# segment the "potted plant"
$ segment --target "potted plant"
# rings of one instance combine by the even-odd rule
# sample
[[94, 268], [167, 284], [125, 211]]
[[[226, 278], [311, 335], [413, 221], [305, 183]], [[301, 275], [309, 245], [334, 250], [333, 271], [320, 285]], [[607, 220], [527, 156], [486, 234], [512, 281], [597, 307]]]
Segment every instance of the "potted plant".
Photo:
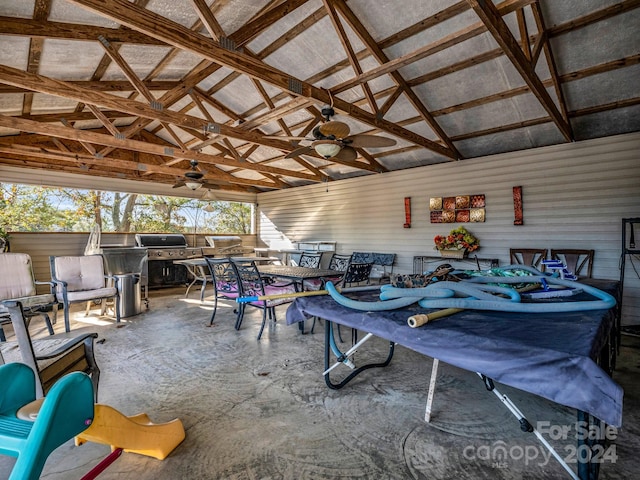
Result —
[[480, 247], [480, 243], [478, 239], [464, 227], [460, 226], [450, 231], [446, 236], [440, 235], [434, 236], [435, 249], [439, 251], [441, 255], [446, 258], [464, 258], [468, 253], [476, 250]]

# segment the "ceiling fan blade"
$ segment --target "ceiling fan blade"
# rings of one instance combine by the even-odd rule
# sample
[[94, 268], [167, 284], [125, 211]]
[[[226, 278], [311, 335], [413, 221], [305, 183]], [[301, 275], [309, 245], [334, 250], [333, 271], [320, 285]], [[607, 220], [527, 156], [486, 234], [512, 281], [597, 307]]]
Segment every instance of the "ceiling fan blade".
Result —
[[359, 148], [367, 148], [386, 147], [396, 145], [397, 142], [393, 139], [385, 137], [381, 137], [372, 135], [361, 134], [357, 134], [348, 137], [343, 140], [352, 147]]
[[350, 131], [350, 127], [346, 123], [338, 121], [330, 121], [320, 125], [318, 127], [319, 132], [326, 137], [330, 137], [332, 136], [337, 139], [342, 139], [348, 136]]
[[286, 155], [285, 158], [291, 158], [304, 154], [311, 152], [314, 149], [310, 146], [306, 146], [294, 150]]
[[351, 161], [356, 159], [357, 157], [357, 153], [355, 149], [350, 146], [344, 146], [340, 151], [340, 152], [332, 157], [333, 158], [344, 161]]
[[175, 183], [172, 188], [179, 188], [185, 185], [185, 182], [181, 180]]

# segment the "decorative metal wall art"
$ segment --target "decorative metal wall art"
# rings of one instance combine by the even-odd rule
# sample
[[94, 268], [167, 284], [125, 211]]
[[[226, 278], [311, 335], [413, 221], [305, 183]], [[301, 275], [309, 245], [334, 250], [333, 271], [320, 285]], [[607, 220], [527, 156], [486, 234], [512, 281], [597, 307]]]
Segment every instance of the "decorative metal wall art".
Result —
[[514, 225], [523, 225], [523, 207], [522, 186], [514, 186], [513, 189], [514, 216]]
[[452, 223], [485, 222], [485, 194], [476, 194], [474, 195], [464, 195], [445, 197], [432, 197], [429, 204], [430, 218], [430, 223]]
[[405, 228], [411, 228], [411, 197], [405, 197], [404, 200], [405, 218], [405, 222], [403, 226]]

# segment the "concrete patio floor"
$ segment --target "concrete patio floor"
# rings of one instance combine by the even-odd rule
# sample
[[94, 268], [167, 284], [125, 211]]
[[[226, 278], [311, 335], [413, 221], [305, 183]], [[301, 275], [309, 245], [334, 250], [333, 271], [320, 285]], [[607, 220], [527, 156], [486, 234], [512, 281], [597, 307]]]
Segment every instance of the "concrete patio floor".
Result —
[[[285, 306], [279, 307], [278, 323], [264, 332], [261, 342], [256, 340], [261, 312], [249, 308], [240, 332], [234, 330], [233, 303], [221, 301], [213, 327], [207, 327], [212, 305], [199, 303], [196, 291], [184, 300], [184, 289], [152, 290], [149, 311], [124, 320], [121, 325], [75, 310], [72, 334], [95, 330], [100, 336], [95, 353], [101, 372], [99, 401], [130, 415], [146, 412], [154, 423], [181, 418], [187, 437], [164, 461], [132, 453], [124, 453], [97, 478], [102, 480], [219, 479], [558, 479], [571, 478], [531, 434], [521, 432], [517, 421], [475, 374], [441, 363], [430, 424], [423, 420], [432, 360], [399, 346], [388, 368], [367, 370], [338, 392], [327, 388], [322, 377], [323, 363], [324, 323], [317, 323], [314, 334], [301, 335], [297, 327], [284, 325]], [[640, 337], [625, 335], [614, 378], [625, 390], [623, 428], [617, 431], [607, 450], [618, 457], [603, 458], [600, 479], [635, 479], [640, 468], [640, 376]], [[41, 477], [46, 480], [78, 480], [110, 453], [110, 447], [89, 442], [77, 448], [71, 440], [51, 454]], [[508, 395], [534, 426], [576, 426], [574, 410], [499, 384], [500, 391]], [[388, 342], [375, 338], [355, 355], [358, 363], [386, 356]], [[562, 457], [570, 459], [575, 449], [574, 439], [555, 435], [550, 441]], [[0, 455], [0, 480], [8, 477], [15, 459]], [[31, 329], [39, 337], [47, 334], [37, 318]], [[62, 313], [55, 330], [63, 330]], [[336, 369], [337, 375], [349, 371], [343, 366]]]

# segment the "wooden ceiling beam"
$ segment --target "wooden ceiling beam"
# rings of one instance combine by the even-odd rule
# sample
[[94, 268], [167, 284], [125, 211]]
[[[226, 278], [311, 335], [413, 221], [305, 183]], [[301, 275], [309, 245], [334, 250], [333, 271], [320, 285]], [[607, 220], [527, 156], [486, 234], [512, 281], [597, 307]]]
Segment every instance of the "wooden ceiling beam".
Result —
[[101, 35], [115, 43], [123, 43], [166, 46], [166, 43], [154, 38], [127, 28], [118, 29], [88, 25], [77, 24], [31, 19], [0, 16], [0, 35], [24, 36], [34, 38], [45, 39], [49, 38], [82, 41], [93, 41]]
[[[369, 81], [446, 49], [483, 33], [487, 30], [483, 24], [479, 22], [444, 37], [411, 53], [388, 62], [378, 67], [369, 70], [356, 78], [333, 87], [331, 92], [338, 93], [349, 89], [364, 81]], [[459, 2], [454, 5], [402, 31], [378, 43], [379, 47], [383, 50], [435, 24], [464, 12], [470, 8], [468, 4], [464, 6]], [[504, 15], [524, 6], [533, 3], [538, 0], [506, 0], [497, 5], [500, 14]]]
[[546, 27], [543, 16], [538, 3], [532, 5], [532, 11], [537, 28], [540, 33], [538, 37], [532, 59], [532, 66], [535, 72], [535, 66], [537, 62], [539, 54], [544, 50], [546, 62], [551, 76], [551, 81], [553, 85], [558, 101], [562, 116], [568, 126], [571, 137], [574, 137], [569, 121], [567, 105], [563, 90], [562, 90], [557, 67], [551, 46], [548, 40]]
[[[267, 105], [271, 112], [274, 108], [275, 110], [275, 106], [262, 84], [256, 79], [251, 79], [255, 87], [258, 91]], [[312, 164], [308, 161], [299, 157], [297, 157], [292, 159], [308, 170], [315, 174], [319, 176], [324, 176], [324, 173], [319, 170]], [[291, 132], [286, 124], [282, 118], [279, 118], [277, 121], [280, 127], [285, 133], [287, 135], [291, 136]]]
[[144, 152], [167, 157], [190, 159], [241, 168], [278, 175], [304, 179], [308, 181], [322, 181], [317, 176], [301, 172], [268, 166], [257, 163], [241, 162], [228, 158], [199, 153], [189, 150], [180, 150], [129, 139], [120, 139], [107, 135], [65, 127], [39, 123], [28, 120], [0, 115], [0, 126], [20, 130], [26, 132], [37, 133], [84, 142], [88, 142], [111, 147]]
[[[394, 81], [402, 90], [402, 92], [424, 120], [434, 132], [453, 154], [453, 159], [460, 159], [461, 155], [440, 126], [435, 120], [426, 107], [416, 94], [407, 83], [402, 75], [397, 70], [390, 73]], [[343, 0], [335, 1], [335, 5], [365, 46], [381, 64], [385, 64], [389, 63], [389, 59], [362, 24], [353, 12], [348, 7]]]
[[497, 8], [492, 3], [485, 0], [467, 0], [473, 9], [519, 73], [552, 119], [567, 141], [573, 141], [573, 135], [568, 121], [563, 117], [530, 63], [510, 31]]
[[[144, 164], [140, 162], [112, 159], [108, 159], [109, 164], [89, 156], [84, 155], [65, 155], [61, 152], [42, 150], [36, 152], [0, 146], [0, 158], [5, 164], [26, 167], [48, 171], [55, 170], [76, 174], [81, 174], [111, 178], [121, 178], [127, 180], [152, 182], [170, 185], [175, 183], [175, 179], [183, 177], [184, 169], [173, 168], [153, 165], [148, 166], [155, 171], [150, 175], [144, 175], [147, 171], [141, 170]], [[205, 176], [206, 182], [210, 184], [215, 184], [217, 188], [224, 190], [257, 193], [256, 185], [271, 190], [276, 188], [273, 183], [259, 181], [239, 179], [232, 183], [219, 178]], [[43, 165], [42, 158], [50, 161]]]
[[93, 114], [103, 125], [110, 133], [116, 137], [123, 136], [120, 132], [111, 122], [108, 117], [101, 112], [98, 107], [87, 103], [87, 106]]
[[[141, 9], [124, 0], [70, 0], [71, 3], [77, 4], [106, 17], [130, 27], [161, 39], [174, 46], [191, 52], [213, 62], [219, 63], [254, 78], [260, 79], [294, 95], [302, 95], [322, 104], [329, 104], [333, 101], [329, 92], [295, 78], [246, 54], [225, 49], [216, 42], [199, 35], [180, 25], [148, 10]], [[412, 143], [416, 143], [447, 157], [454, 158], [455, 154], [445, 147], [415, 133], [400, 127], [393, 123], [379, 119], [373, 114], [365, 111], [348, 102], [334, 97], [333, 104], [335, 108], [344, 112], [359, 121], [382, 129], [389, 133]]]
[[625, 0], [609, 6], [608, 6], [572, 21], [567, 22], [563, 24], [548, 28], [549, 35], [553, 37], [567, 33], [586, 26], [612, 17], [640, 7], [640, 0]]
[[288, 0], [283, 2], [279, 5], [273, 8], [253, 19], [235, 32], [232, 37], [238, 47], [242, 46], [249, 42], [263, 31], [271, 26], [276, 22], [310, 0]]
[[362, 74], [333, 87], [331, 91], [336, 94], [346, 91], [364, 82], [370, 81], [383, 75], [389, 74], [403, 67], [416, 62], [429, 56], [442, 51], [485, 32], [486, 28], [479, 22], [478, 23], [468, 26], [431, 43], [417, 49], [410, 53], [389, 61], [377, 67], [368, 70]]
[[[142, 103], [101, 92], [95, 92], [83, 89], [70, 85], [65, 82], [26, 72], [11, 67], [0, 65], [0, 81], [13, 85], [21, 86], [30, 90], [92, 104], [152, 120], [164, 121], [181, 127], [201, 130], [209, 128], [209, 122], [200, 118], [182, 114], [161, 107], [153, 107]], [[288, 152], [293, 149], [289, 143], [265, 137], [250, 131], [246, 131], [222, 124], [217, 124], [212, 127], [218, 129], [220, 134], [242, 140], [267, 146]]]
[[[27, 64], [26, 70], [33, 73], [37, 73], [39, 69], [41, 56], [44, 43], [44, 39], [40, 38], [30, 38], [29, 41]], [[44, 20], [48, 18], [51, 7], [51, 0], [36, 0], [34, 6], [33, 17], [35, 21]], [[33, 92], [27, 92], [23, 97], [22, 115], [30, 114], [33, 100]]]
[[[92, 80], [90, 81], [67, 81], [67, 83], [83, 88], [100, 91], [115, 92], [122, 92], [133, 91], [134, 89], [130, 82], [123, 80]], [[170, 90], [178, 86], [180, 82], [174, 81], [144, 81], [144, 85], [148, 90], [153, 91], [157, 90], [164, 91]], [[28, 90], [22, 88], [0, 84], [0, 94], [15, 93], [23, 93]]]
[[219, 41], [225, 36], [225, 33], [207, 4], [205, 0], [190, 0], [193, 7], [204, 26], [214, 40]]
[[[348, 38], [345, 30], [336, 11], [336, 4], [340, 3], [341, 11], [343, 6], [342, 2], [338, 2], [335, 0], [323, 0], [324, 5], [338, 37], [344, 49], [349, 62], [356, 75], [361, 75], [363, 71], [358, 60], [355, 52]], [[378, 107], [375, 99], [369, 85], [365, 81], [361, 86], [370, 108], [374, 113], [378, 112]]]
[[155, 102], [156, 100], [143, 82], [119, 53], [117, 49], [109, 42], [109, 40], [103, 37], [99, 37], [98, 39], [105, 52], [114, 63], [116, 63], [136, 91], [144, 97], [151, 103]]

